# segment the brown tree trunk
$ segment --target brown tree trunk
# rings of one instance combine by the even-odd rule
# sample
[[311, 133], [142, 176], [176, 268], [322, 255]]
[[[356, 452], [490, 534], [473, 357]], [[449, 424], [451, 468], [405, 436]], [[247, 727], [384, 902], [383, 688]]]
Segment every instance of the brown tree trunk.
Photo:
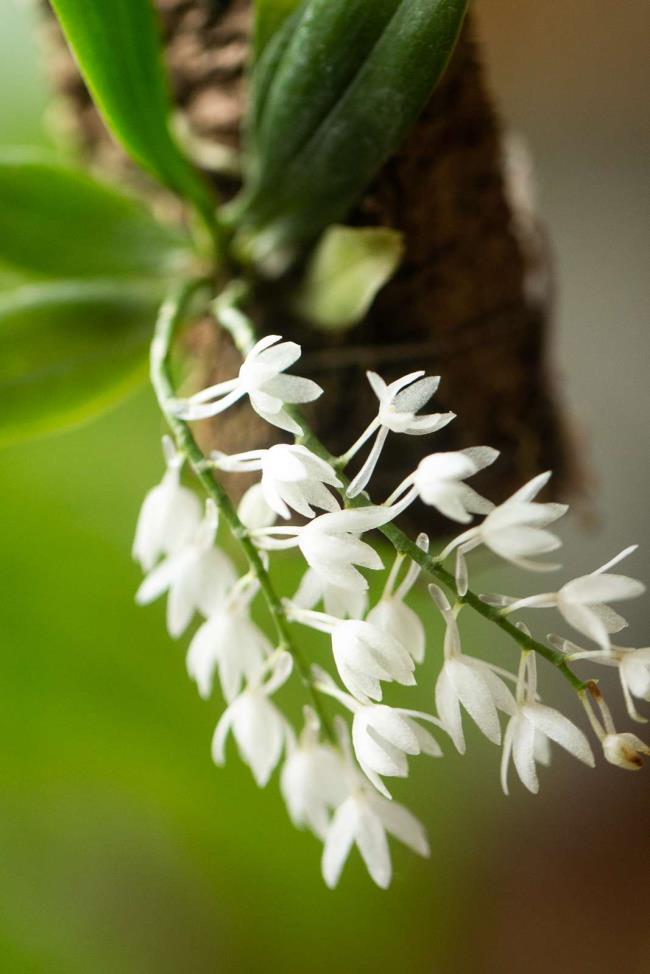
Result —
[[[486, 85], [471, 27], [468, 22], [446, 74], [408, 140], [386, 166], [350, 218], [350, 223], [387, 225], [404, 232], [407, 255], [398, 273], [379, 296], [366, 321], [345, 335], [333, 338], [306, 328], [283, 310], [279, 292], [258, 309], [261, 327], [300, 340], [305, 351], [300, 370], [323, 384], [327, 394], [311, 411], [312, 425], [334, 453], [343, 452], [373, 414], [375, 401], [363, 374], [370, 367], [389, 380], [417, 368], [443, 376], [435, 408], [457, 412], [459, 419], [425, 443], [418, 437], [391, 437], [372, 487], [375, 498], [382, 499], [415, 465], [424, 452], [488, 443], [503, 451], [498, 465], [477, 477], [477, 487], [499, 500], [540, 470], [555, 468], [555, 492], [562, 491], [572, 478], [562, 423], [551, 393], [546, 360], [546, 336], [549, 313], [547, 259], [538, 229], [514, 212], [506, 184], [500, 127]], [[245, 69], [250, 31], [249, 0], [158, 0], [174, 95], [194, 136], [236, 149], [245, 98]], [[112, 170], [129, 166], [102, 128], [73, 63], [57, 44], [56, 85], [66, 99], [77, 138], [88, 159]], [[204, 443], [231, 452], [271, 443], [277, 433], [243, 407], [222, 415], [214, 429], [202, 428]], [[193, 332], [192, 345], [213, 382], [233, 374], [240, 361], [228, 338], [207, 321]]]

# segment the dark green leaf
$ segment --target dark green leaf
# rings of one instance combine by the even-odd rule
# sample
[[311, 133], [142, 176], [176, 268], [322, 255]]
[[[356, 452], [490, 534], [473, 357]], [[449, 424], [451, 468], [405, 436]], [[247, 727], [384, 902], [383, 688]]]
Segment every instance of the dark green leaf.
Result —
[[42, 276], [77, 278], [120, 275], [143, 276], [169, 275], [189, 260], [189, 242], [183, 235], [156, 222], [142, 204], [96, 181], [81, 171], [70, 168], [38, 152], [21, 150], [3, 150], [0, 154], [0, 260], [29, 272]]
[[[289, 44], [274, 74], [255, 124], [258, 135], [251, 177], [241, 203], [231, 211], [243, 227], [237, 242], [242, 254], [261, 265], [272, 255], [275, 267], [280, 266], [277, 253], [285, 247], [287, 260], [326, 226], [343, 218], [392, 152], [396, 150], [428, 100], [447, 63], [461, 27], [469, 0], [401, 0], [375, 44], [360, 57], [352, 74], [348, 62], [339, 64], [335, 35], [330, 38], [335, 54], [322, 60], [316, 40], [309, 61], [300, 60], [300, 51]], [[292, 143], [292, 157], [279, 165], [277, 125], [291, 127], [292, 119], [284, 110], [291, 104], [296, 127], [306, 139]], [[335, 8], [348, 11], [347, 0], [312, 0], [308, 7], [318, 8], [319, 16], [333, 18]], [[322, 113], [319, 120], [309, 116], [310, 108], [300, 100], [318, 88], [319, 82], [329, 94], [316, 98]], [[336, 63], [346, 80], [343, 88], [338, 87], [330, 76]]]
[[168, 126], [171, 108], [161, 56], [158, 27], [151, 0], [52, 0], [52, 4], [95, 102], [112, 132], [136, 161], [181, 195], [188, 198], [210, 221], [214, 201], [200, 176], [182, 154], [170, 134]]
[[312, 136], [344, 93], [389, 22], [399, 4], [399, 0], [315, 0], [304, 3], [262, 60], [253, 80], [256, 119], [250, 132], [249, 163], [260, 175], [259, 192], [271, 191], [277, 177]]
[[119, 401], [146, 376], [146, 351], [151, 335], [158, 302], [152, 294], [120, 282], [71, 281], [63, 283], [44, 283], [25, 286], [0, 298], [0, 445], [52, 432], [84, 422]]

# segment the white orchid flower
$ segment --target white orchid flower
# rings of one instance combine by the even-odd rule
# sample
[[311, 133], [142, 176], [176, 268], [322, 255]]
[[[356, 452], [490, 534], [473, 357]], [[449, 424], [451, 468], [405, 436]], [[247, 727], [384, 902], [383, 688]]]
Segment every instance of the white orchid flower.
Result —
[[314, 507], [330, 512], [339, 510], [340, 504], [326, 486], [342, 487], [342, 483], [331, 465], [302, 445], [278, 444], [268, 449], [254, 450], [229, 456], [216, 452], [211, 455], [213, 464], [221, 470], [233, 472], [249, 472], [262, 471], [261, 489], [268, 505], [276, 514], [285, 519], [291, 516], [290, 508], [308, 519], [315, 516]]
[[465, 531], [451, 542], [440, 555], [441, 562], [453, 551], [457, 550], [456, 569], [457, 586], [460, 596], [466, 594], [468, 586], [468, 576], [465, 555], [482, 544], [494, 553], [519, 567], [533, 571], [548, 571], [557, 569], [559, 565], [532, 560], [538, 556], [556, 550], [562, 545], [560, 539], [546, 528], [568, 510], [567, 505], [555, 503], [538, 503], [533, 500], [550, 479], [550, 471], [537, 476], [513, 494], [510, 498], [490, 512], [482, 523]]
[[[426, 644], [424, 625], [416, 612], [405, 604], [405, 600], [420, 574], [420, 568], [415, 561], [411, 563], [401, 583], [397, 586], [397, 578], [405, 556], [398, 553], [380, 599], [368, 614], [366, 620], [399, 641], [407, 650], [415, 663], [423, 663]], [[420, 534], [417, 539], [417, 544], [424, 552], [428, 551], [429, 540], [426, 534]]]
[[317, 688], [338, 700], [353, 714], [352, 731], [352, 743], [357, 761], [361, 769], [379, 793], [388, 799], [392, 797], [380, 776], [405, 778], [408, 774], [407, 757], [422, 754], [437, 757], [442, 757], [442, 751], [436, 739], [417, 722], [421, 720], [442, 728], [441, 722], [425, 712], [373, 703], [364, 704], [351, 695], [340, 690], [325, 672], [316, 666]]
[[498, 451], [488, 447], [472, 447], [460, 451], [431, 454], [422, 460], [413, 474], [409, 475], [387, 500], [386, 505], [394, 504], [397, 511], [404, 510], [419, 497], [422, 502], [437, 509], [444, 516], [461, 523], [470, 523], [474, 514], [488, 515], [494, 508], [494, 504], [465, 484], [464, 480], [493, 463], [499, 455]]
[[269, 335], [258, 341], [248, 354], [240, 368], [238, 377], [209, 387], [186, 400], [176, 400], [170, 404], [170, 409], [183, 420], [192, 421], [212, 417], [224, 411], [247, 395], [253, 408], [261, 418], [273, 425], [299, 436], [302, 431], [299, 425], [284, 408], [286, 404], [298, 404], [310, 402], [318, 398], [323, 390], [312, 380], [283, 373], [301, 357], [301, 347], [293, 342], [283, 342], [281, 336]]
[[368, 590], [368, 582], [355, 566], [376, 570], [383, 569], [383, 563], [376, 550], [360, 539], [360, 535], [387, 523], [394, 517], [391, 508], [370, 506], [337, 511], [320, 515], [304, 526], [284, 527], [274, 527], [253, 532], [251, 536], [259, 546], [271, 550], [278, 550], [299, 546], [305, 559], [324, 584], [359, 592]]
[[528, 790], [536, 794], [540, 788], [535, 763], [548, 764], [549, 756], [548, 740], [555, 742], [589, 767], [593, 767], [595, 762], [591, 748], [584, 734], [566, 717], [558, 711], [539, 702], [537, 696], [536, 655], [532, 652], [522, 655], [516, 693], [516, 711], [508, 723], [504, 736], [501, 766], [501, 782], [504, 793], [508, 794], [508, 769], [511, 758], [521, 781]]
[[334, 660], [340, 677], [344, 685], [357, 700], [363, 703], [382, 699], [381, 682], [394, 682], [407, 686], [415, 685], [413, 660], [401, 642], [372, 624], [361, 620], [342, 620], [324, 613], [301, 609], [291, 603], [285, 602], [285, 611], [289, 619], [330, 635]]
[[424, 435], [441, 429], [455, 418], [455, 413], [438, 413], [419, 416], [418, 412], [432, 397], [438, 389], [441, 377], [425, 377], [424, 371], [416, 371], [388, 384], [374, 372], [365, 373], [379, 401], [378, 414], [360, 437], [342, 459], [347, 463], [376, 432], [374, 444], [364, 464], [347, 489], [347, 496], [354, 497], [361, 493], [369, 481], [380, 457], [389, 432], [413, 435]]
[[218, 512], [213, 500], [207, 499], [203, 520], [199, 523], [190, 539], [183, 546], [160, 563], [147, 575], [136, 594], [136, 602], [140, 605], [147, 605], [168, 591], [167, 622], [169, 633], [174, 637], [180, 636], [189, 624], [195, 612], [199, 612], [207, 618], [214, 612], [236, 580], [237, 575], [230, 559], [214, 544], [218, 527]]
[[184, 458], [175, 448], [170, 437], [164, 436], [162, 443], [167, 469], [160, 484], [147, 493], [139, 514], [132, 553], [145, 572], [149, 572], [160, 557], [175, 553], [191, 538], [201, 519], [201, 504], [197, 495], [179, 482]]
[[281, 771], [280, 786], [291, 820], [297, 828], [308, 828], [321, 840], [325, 839], [332, 811], [342, 803], [346, 796], [343, 759], [339, 750], [321, 740], [320, 723], [311, 708], [305, 707], [305, 724], [297, 743], [290, 747]]
[[497, 673], [497, 668], [483, 661], [463, 654], [456, 615], [445, 595], [439, 587], [433, 584], [428, 587], [432, 598], [443, 617], [446, 627], [444, 642], [444, 663], [436, 683], [435, 691], [436, 707], [442, 724], [460, 753], [465, 753], [466, 747], [461, 714], [461, 704], [485, 736], [494, 743], [499, 744], [501, 740], [501, 732], [498, 710], [512, 715], [515, 711], [515, 702], [511, 692]]
[[286, 746], [291, 746], [294, 733], [282, 714], [269, 698], [274, 693], [285, 683], [292, 671], [292, 657], [287, 653], [280, 653], [275, 660], [268, 661], [256, 680], [251, 681], [246, 688], [227, 708], [217, 724], [212, 743], [212, 757], [217, 766], [225, 764], [225, 745], [228, 733], [232, 731], [242, 760], [250, 767], [258, 787], [265, 787]]
[[244, 577], [218, 605], [215, 610], [196, 632], [190, 645], [186, 661], [188, 674], [196, 683], [201, 697], [207, 699], [212, 691], [214, 673], [217, 668], [225, 700], [230, 703], [239, 693], [243, 681], [252, 681], [274, 649], [268, 639], [250, 617], [250, 604], [259, 589], [258, 584], [252, 584], [249, 578]]
[[639, 581], [630, 577], [608, 573], [610, 569], [638, 548], [635, 544], [625, 549], [604, 565], [589, 574], [569, 581], [556, 592], [549, 592], [512, 601], [501, 610], [504, 615], [525, 608], [557, 608], [565, 620], [577, 630], [592, 639], [606, 652], [611, 646], [610, 634], [619, 632], [628, 625], [626, 620], [609, 607], [607, 603], [635, 598], [645, 593], [645, 586]]
[[331, 888], [336, 886], [353, 845], [357, 846], [371, 878], [380, 888], [387, 889], [392, 877], [392, 867], [387, 836], [392, 835], [420, 856], [427, 857], [430, 852], [424, 828], [415, 816], [403, 806], [379, 795], [359, 772], [353, 762], [346, 730], [345, 736], [340, 732], [346, 764], [346, 781], [348, 796], [338, 807], [327, 829], [322, 859], [322, 872], [326, 885]]

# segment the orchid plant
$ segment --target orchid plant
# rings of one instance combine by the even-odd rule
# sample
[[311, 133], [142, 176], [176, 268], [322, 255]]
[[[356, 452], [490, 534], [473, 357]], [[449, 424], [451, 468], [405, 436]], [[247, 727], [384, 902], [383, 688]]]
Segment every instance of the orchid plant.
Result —
[[[502, 749], [501, 780], [507, 794], [510, 762], [526, 789], [538, 791], [537, 764], [547, 764], [554, 743], [591, 767], [595, 757], [586, 736], [570, 718], [541, 701], [536, 664], [544, 661], [562, 674], [576, 693], [607, 762], [635, 770], [650, 750], [635, 733], [619, 732], [595, 680], [580, 678], [573, 666], [584, 661], [618, 668], [629, 717], [643, 722], [633, 699], [650, 700], [650, 649], [614, 645], [610, 638], [627, 624], [608, 604], [640, 596], [642, 583], [609, 571], [631, 548], [592, 573], [531, 597], [479, 594], [470, 587], [469, 563], [480, 546], [524, 572], [548, 572], [560, 567], [545, 558], [562, 544], [552, 528], [567, 506], [538, 500], [551, 475], [542, 472], [497, 506], [465, 482], [498, 460], [498, 452], [485, 444], [456, 452], [428, 452], [388, 497], [374, 497], [373, 480], [387, 437], [431, 436], [457, 417], [430, 406], [441, 379], [417, 371], [392, 382], [368, 372], [378, 414], [341, 457], [316, 438], [299, 407], [317, 402], [323, 392], [313, 380], [287, 371], [298, 366], [302, 348], [279, 335], [256, 335], [252, 312], [261, 282], [282, 277], [290, 267], [297, 278], [295, 308], [317, 327], [349, 327], [361, 318], [394, 267], [400, 244], [392, 233], [336, 226], [420, 113], [444, 68], [466, 12], [463, 0], [258, 0], [241, 194], [222, 207], [169, 129], [170, 110], [153, 9], [146, 0], [53, 0], [53, 6], [106, 125], [135, 161], [184, 202], [189, 219], [175, 227], [157, 221], [142, 203], [58, 160], [20, 150], [0, 158], [0, 257], [11, 270], [0, 302], [1, 342], [9, 353], [0, 369], [5, 400], [0, 435], [5, 440], [42, 433], [83, 420], [132, 387], [141, 373], [143, 349], [149, 346], [149, 376], [169, 432], [163, 440], [165, 467], [161, 482], [145, 496], [132, 552], [146, 574], [135, 598], [142, 605], [166, 595], [168, 633], [179, 638], [198, 617], [187, 655], [187, 671], [202, 698], [210, 698], [218, 679], [226, 705], [215, 730], [211, 753], [218, 766], [225, 762], [229, 735], [261, 788], [278, 768], [281, 790], [295, 826], [310, 829], [323, 844], [322, 870], [325, 883], [334, 887], [355, 844], [376, 884], [386, 888], [392, 879], [388, 835], [424, 856], [429, 848], [424, 829], [412, 813], [394, 801], [387, 780], [408, 776], [410, 758], [466, 749], [464, 718]], [[200, 314], [228, 332], [243, 358], [237, 375], [203, 389], [178, 389], [173, 364], [179, 333]], [[234, 408], [253, 410], [287, 441], [230, 455], [200, 450], [194, 428]], [[522, 656], [517, 674], [475, 656], [462, 640], [461, 620], [477, 612], [517, 645]], [[412, 540], [395, 522], [415, 502], [433, 508], [461, 531], [437, 551], [424, 533]], [[523, 609], [552, 609], [589, 644], [585, 648], [558, 634], [538, 640], [516, 616]], [[305, 568], [298, 591], [280, 591], [269, 572], [277, 552], [293, 549]], [[426, 654], [436, 653], [440, 668], [430, 694], [435, 714], [407, 706]], [[275, 695], [296, 673], [304, 686], [304, 727], [295, 728]], [[320, 632], [329, 647], [330, 666], [315, 666], [301, 649], [301, 626]], [[220, 472], [260, 476], [236, 507], [219, 479]], [[424, 579], [431, 599], [423, 615], [409, 605], [410, 593]], [[442, 645], [435, 650], [426, 636], [435, 613], [445, 625]], [[367, 572], [383, 576], [383, 593], [371, 605]], [[403, 706], [384, 703], [384, 687], [392, 682], [406, 698]], [[241, 552], [239, 563], [218, 544], [225, 529]], [[389, 569], [375, 540], [380, 534], [396, 553]], [[252, 620], [255, 602], [266, 604], [267, 625]], [[60, 239], [64, 222], [75, 231]], [[190, 472], [195, 490], [181, 476]]]

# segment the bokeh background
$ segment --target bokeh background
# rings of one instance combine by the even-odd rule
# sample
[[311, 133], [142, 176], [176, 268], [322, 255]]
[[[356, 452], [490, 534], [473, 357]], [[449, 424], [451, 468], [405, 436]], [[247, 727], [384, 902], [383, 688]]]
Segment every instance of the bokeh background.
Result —
[[[289, 825], [275, 781], [261, 794], [233, 753], [225, 771], [212, 767], [208, 746], [220, 704], [201, 702], [184, 674], [184, 642], [175, 645], [164, 633], [162, 606], [137, 611], [132, 601], [139, 574], [129, 558], [132, 529], [144, 491], [158, 478], [160, 422], [150, 393], [144, 391], [94, 425], [54, 439], [8, 449], [0, 455], [1, 609], [0, 969], [15, 974], [153, 974], [266, 971], [362, 973], [396, 969], [414, 974], [518, 973], [645, 974], [650, 970], [650, 769], [633, 776], [602, 765], [592, 773], [558, 753], [536, 799], [517, 786], [508, 800], [499, 793], [497, 750], [471, 733], [468, 756], [415, 764], [412, 781], [395, 790], [429, 825], [433, 856], [424, 862], [395, 847], [395, 881], [388, 893], [373, 888], [356, 858], [350, 861], [337, 892], [326, 891], [319, 877], [319, 844]], [[650, 10], [644, 0], [586, 0], [541, 4], [533, 0], [478, 0], [475, 4], [491, 79], [504, 118], [527, 139], [535, 158], [541, 210], [553, 240], [559, 293], [553, 355], [559, 385], [591, 472], [592, 516], [565, 525], [566, 561], [575, 572], [592, 568], [632, 541], [642, 543], [628, 570], [650, 579], [648, 419], [650, 410], [647, 168]], [[27, 5], [0, 0], [0, 143], [44, 144], [47, 92]], [[472, 647], [514, 663], [514, 654], [488, 628], [471, 632]], [[543, 672], [546, 699], [580, 719], [577, 706], [554, 673]], [[629, 607], [634, 640], [647, 644], [650, 619], [647, 603]], [[484, 569], [481, 588], [508, 590], [508, 572]], [[419, 703], [432, 705], [426, 677]]]

